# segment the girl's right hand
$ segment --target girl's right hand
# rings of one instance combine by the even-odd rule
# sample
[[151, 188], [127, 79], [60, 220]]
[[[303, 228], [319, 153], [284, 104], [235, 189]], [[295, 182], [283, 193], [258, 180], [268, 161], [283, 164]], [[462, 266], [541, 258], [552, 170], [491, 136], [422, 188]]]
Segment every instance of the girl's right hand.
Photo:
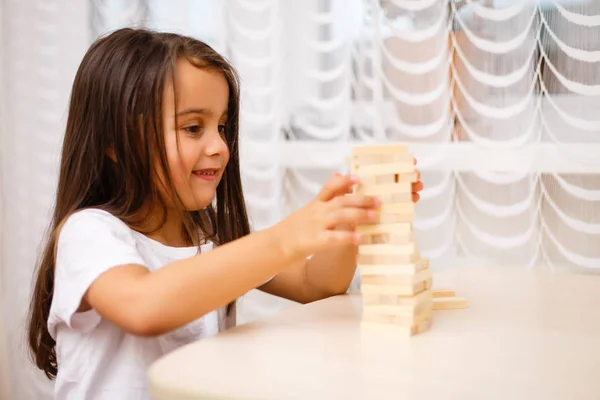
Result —
[[335, 228], [342, 226], [354, 226], [361, 224], [373, 222], [376, 217], [374, 211], [381, 205], [377, 198], [370, 196], [352, 194], [352, 188], [359, 182], [357, 177], [349, 175], [336, 175], [325, 184], [315, 199], [289, 216], [273, 227], [276, 238], [285, 256], [293, 260], [308, 257], [320, 249], [347, 244], [358, 244], [360, 237], [352, 230], [345, 229], [341, 230]]

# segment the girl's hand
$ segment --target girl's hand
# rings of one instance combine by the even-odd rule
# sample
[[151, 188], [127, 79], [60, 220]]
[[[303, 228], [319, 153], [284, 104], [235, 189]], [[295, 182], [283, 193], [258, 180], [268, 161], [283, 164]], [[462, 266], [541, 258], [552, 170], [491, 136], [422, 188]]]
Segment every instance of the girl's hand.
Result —
[[[357, 177], [335, 174], [323, 187], [315, 199], [273, 227], [277, 241], [282, 247], [283, 252], [292, 259], [308, 257], [320, 249], [341, 245], [357, 245], [360, 241], [360, 236], [354, 232], [354, 227], [359, 224], [369, 223], [377, 220], [374, 212], [380, 205], [380, 201], [376, 197], [353, 194], [353, 186], [360, 182]], [[424, 187], [420, 179], [420, 173], [417, 169], [417, 182], [412, 184], [412, 199], [415, 203], [419, 201], [420, 197], [419, 193]]]
[[291, 259], [306, 258], [321, 249], [347, 244], [358, 244], [360, 236], [351, 230], [337, 230], [336, 227], [346, 225], [352, 226], [372, 222], [376, 219], [374, 212], [381, 203], [375, 198], [370, 196], [351, 194], [353, 186], [358, 183], [358, 178], [348, 175], [335, 175], [322, 188], [316, 198], [273, 227], [276, 240], [284, 254]]
[[[415, 204], [420, 200], [420, 196], [419, 192], [423, 190], [424, 186], [420, 179], [421, 175], [419, 170], [415, 169], [417, 176], [417, 182], [412, 183], [412, 200]], [[342, 230], [354, 230], [356, 226], [352, 225], [341, 225], [336, 228]], [[343, 189], [338, 195], [344, 195], [352, 193], [352, 187]], [[413, 159], [413, 163], [416, 165], [417, 162], [416, 159]], [[336, 176], [340, 176], [337, 173]]]

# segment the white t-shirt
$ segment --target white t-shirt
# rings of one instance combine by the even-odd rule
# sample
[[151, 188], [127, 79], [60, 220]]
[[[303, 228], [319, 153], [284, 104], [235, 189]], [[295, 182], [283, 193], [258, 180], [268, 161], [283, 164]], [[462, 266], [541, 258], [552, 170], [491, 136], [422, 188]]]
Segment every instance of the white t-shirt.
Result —
[[[55, 398], [61, 400], [149, 400], [150, 396], [147, 387], [147, 370], [150, 364], [166, 353], [198, 339], [216, 334], [219, 330], [219, 316], [216, 310], [185, 326], [158, 337], [139, 337], [127, 333], [103, 318], [94, 309], [81, 313], [76, 312], [85, 293], [91, 284], [99, 275], [113, 267], [125, 264], [140, 264], [152, 271], [174, 261], [196, 255], [198, 249], [194, 247], [178, 248], [168, 247], [133, 230], [117, 218], [104, 211], [87, 209], [74, 213], [62, 227], [58, 241], [55, 277], [55, 288], [48, 323], [50, 333], [56, 341], [58, 372], [55, 384]], [[201, 247], [202, 252], [212, 250], [212, 243]]]

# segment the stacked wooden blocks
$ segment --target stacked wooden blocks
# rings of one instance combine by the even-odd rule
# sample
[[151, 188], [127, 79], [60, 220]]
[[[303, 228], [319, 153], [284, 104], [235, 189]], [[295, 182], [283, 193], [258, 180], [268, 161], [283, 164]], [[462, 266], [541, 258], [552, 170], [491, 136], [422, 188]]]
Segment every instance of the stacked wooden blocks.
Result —
[[363, 303], [362, 323], [364, 327], [392, 330], [407, 335], [415, 335], [428, 329], [431, 323], [433, 307], [432, 276], [428, 260], [421, 257], [412, 225], [415, 217], [415, 205], [412, 199], [412, 184], [418, 180], [413, 158], [405, 145], [387, 145], [383, 146], [358, 146], [354, 148], [352, 156], [349, 160], [351, 172], [359, 177], [361, 181], [356, 189], [357, 193], [376, 196], [382, 201], [375, 224], [357, 226], [356, 230], [364, 236], [358, 247], [358, 262], [361, 274], [361, 288]]

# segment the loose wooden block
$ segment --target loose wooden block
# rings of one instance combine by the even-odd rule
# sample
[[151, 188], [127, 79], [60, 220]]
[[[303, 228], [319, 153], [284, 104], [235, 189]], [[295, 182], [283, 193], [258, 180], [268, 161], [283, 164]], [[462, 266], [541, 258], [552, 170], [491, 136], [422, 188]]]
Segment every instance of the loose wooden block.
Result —
[[453, 297], [456, 295], [455, 291], [451, 289], [433, 289], [433, 296], [434, 298]]
[[436, 310], [463, 309], [468, 308], [468, 304], [465, 298], [459, 297], [445, 297], [441, 298], [433, 298], [433, 309]]

